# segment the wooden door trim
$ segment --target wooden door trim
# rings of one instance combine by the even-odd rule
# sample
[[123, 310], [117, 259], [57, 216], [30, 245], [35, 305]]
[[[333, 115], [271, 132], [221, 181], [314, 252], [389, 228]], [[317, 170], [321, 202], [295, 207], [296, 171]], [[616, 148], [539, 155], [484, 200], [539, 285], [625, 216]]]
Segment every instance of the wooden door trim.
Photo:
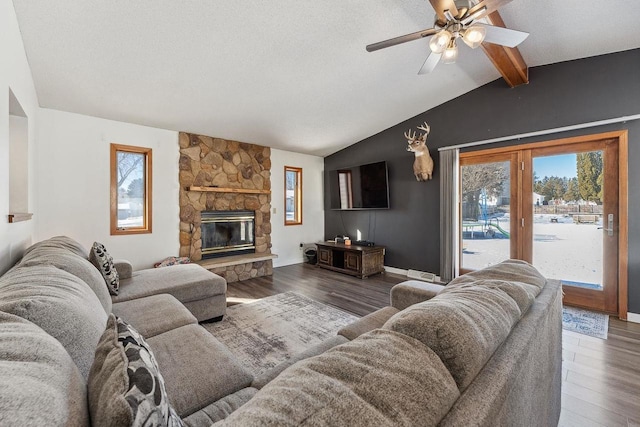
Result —
[[482, 149], [475, 151], [460, 152], [460, 159], [479, 156], [491, 155], [522, 150], [535, 149], [587, 142], [598, 141], [609, 139], [621, 141], [624, 134], [624, 139], [626, 140], [627, 131], [626, 130], [601, 133], [599, 134], [584, 135], [573, 137], [536, 142], [517, 145], [513, 145], [502, 147]]
[[524, 173], [528, 171], [533, 171], [533, 159], [532, 150], [522, 150], [521, 153], [523, 168], [520, 168], [522, 186], [518, 187], [524, 191], [519, 191], [522, 200], [526, 195], [530, 202], [526, 204], [524, 200], [519, 201], [521, 204], [519, 208], [521, 210], [520, 215], [524, 225], [521, 224], [521, 230], [518, 237], [522, 237], [518, 243], [521, 247], [521, 259], [532, 262], [533, 258], [533, 209], [533, 173]]
[[618, 261], [618, 317], [622, 320], [627, 320], [628, 310], [628, 242], [629, 238], [628, 221], [628, 131], [621, 132], [618, 138], [619, 174], [619, 206]]

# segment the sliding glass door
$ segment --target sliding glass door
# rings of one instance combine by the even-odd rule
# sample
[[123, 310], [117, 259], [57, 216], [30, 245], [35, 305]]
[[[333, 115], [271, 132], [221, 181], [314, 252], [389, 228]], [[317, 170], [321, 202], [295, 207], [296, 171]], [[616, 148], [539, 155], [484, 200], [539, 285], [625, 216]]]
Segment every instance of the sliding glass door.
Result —
[[460, 154], [461, 189], [460, 194], [460, 264], [462, 273], [492, 265], [509, 258], [522, 259], [532, 263], [548, 278], [560, 280], [563, 286], [565, 303], [617, 314], [618, 306], [618, 278], [620, 269], [618, 260], [620, 220], [620, 200], [620, 139], [607, 134]]

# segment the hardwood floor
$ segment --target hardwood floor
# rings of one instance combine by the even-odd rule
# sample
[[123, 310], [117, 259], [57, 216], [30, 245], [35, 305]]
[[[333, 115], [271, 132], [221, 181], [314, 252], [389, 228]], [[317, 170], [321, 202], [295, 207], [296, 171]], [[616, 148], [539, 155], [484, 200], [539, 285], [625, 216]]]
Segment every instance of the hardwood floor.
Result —
[[[563, 330], [562, 412], [559, 425], [569, 427], [609, 426], [640, 427], [640, 325], [610, 318], [608, 340], [603, 340]], [[406, 277], [387, 273], [373, 276], [364, 280], [326, 270], [307, 264], [298, 264], [290, 266], [275, 268], [273, 276], [260, 278], [229, 284], [227, 296], [230, 302], [262, 298], [282, 292], [293, 291], [360, 316], [365, 315], [389, 304], [389, 291], [394, 284], [404, 281]]]
[[406, 277], [387, 273], [375, 275], [366, 279], [362, 279], [327, 270], [308, 264], [296, 264], [290, 266], [275, 268], [273, 276], [257, 278], [229, 284], [227, 294], [228, 299], [232, 303], [237, 300], [261, 298], [288, 291], [293, 291], [311, 298], [317, 301], [334, 306], [359, 316], [363, 316], [384, 307], [389, 305], [389, 293], [394, 284], [407, 280]]

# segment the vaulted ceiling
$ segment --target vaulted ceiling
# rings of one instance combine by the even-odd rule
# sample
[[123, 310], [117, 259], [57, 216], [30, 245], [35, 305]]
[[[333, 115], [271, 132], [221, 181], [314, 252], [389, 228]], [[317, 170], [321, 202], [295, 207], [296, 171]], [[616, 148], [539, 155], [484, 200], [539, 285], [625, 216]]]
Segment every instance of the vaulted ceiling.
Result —
[[[371, 43], [433, 26], [434, 11], [427, 0], [328, 0], [312, 2], [274, 0], [269, 2], [204, 0], [181, 2], [173, 0], [104, 1], [98, 0], [13, 0], [41, 106], [71, 112], [173, 130], [180, 130], [255, 143], [282, 149], [325, 156], [500, 77], [483, 51], [462, 46], [456, 65], [439, 65], [430, 75], [417, 74], [429, 51], [427, 38], [368, 54], [364, 47]], [[593, 56], [640, 47], [640, 27], [637, 23], [637, 0], [561, 0], [514, 0], [499, 10], [507, 27], [531, 33], [518, 48], [529, 67]]]

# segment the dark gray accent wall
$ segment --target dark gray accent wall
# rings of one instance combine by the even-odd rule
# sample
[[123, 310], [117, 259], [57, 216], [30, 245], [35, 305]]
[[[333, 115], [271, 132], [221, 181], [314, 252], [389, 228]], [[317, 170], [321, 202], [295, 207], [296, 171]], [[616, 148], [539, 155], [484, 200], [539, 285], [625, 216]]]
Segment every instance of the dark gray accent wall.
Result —
[[[328, 183], [325, 178], [325, 232], [327, 239], [343, 233], [355, 239], [357, 230], [361, 231], [363, 238], [387, 246], [385, 265], [406, 269], [416, 269], [439, 273], [439, 173], [437, 148], [447, 146], [632, 115], [640, 114], [640, 49], [544, 66], [530, 68], [530, 84], [510, 89], [502, 79], [497, 80], [368, 138], [325, 158], [325, 171], [383, 160], [388, 161], [390, 188], [390, 209], [369, 211], [333, 211], [329, 209]], [[640, 169], [634, 166], [640, 164], [640, 120], [544, 136], [492, 145], [513, 145], [623, 129], [629, 129], [629, 311], [640, 314]], [[435, 162], [434, 179], [427, 182], [417, 182], [412, 174], [413, 154], [406, 151], [405, 130], [416, 127], [426, 120], [432, 128], [427, 143]]]

